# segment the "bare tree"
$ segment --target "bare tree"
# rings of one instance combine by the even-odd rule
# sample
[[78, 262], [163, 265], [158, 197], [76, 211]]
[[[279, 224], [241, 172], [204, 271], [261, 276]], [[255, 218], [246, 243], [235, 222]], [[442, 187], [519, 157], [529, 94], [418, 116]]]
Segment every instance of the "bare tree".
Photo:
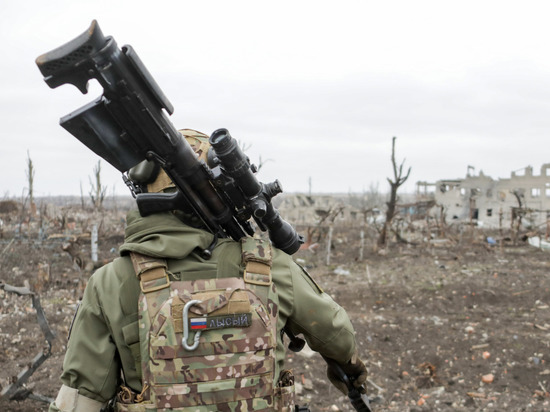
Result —
[[312, 250], [310, 246], [317, 244], [323, 240], [326, 236], [328, 228], [332, 225], [337, 217], [342, 213], [345, 208], [344, 204], [332, 205], [327, 209], [315, 209], [315, 213], [319, 219], [315, 227], [311, 226], [307, 228], [307, 233], [306, 242], [302, 245], [301, 249], [308, 249]]
[[270, 161], [272, 161], [274, 160], [269, 158], [267, 159], [262, 159], [262, 157], [260, 154], [258, 163], [256, 166], [256, 170], [258, 173], [265, 164], [266, 163]]
[[101, 161], [99, 160], [97, 164], [94, 168], [94, 178], [95, 182], [90, 178], [91, 189], [89, 193], [93, 206], [97, 210], [102, 210], [104, 200], [106, 195], [107, 187], [102, 185], [101, 178]]
[[376, 218], [375, 214], [381, 209], [383, 202], [382, 196], [379, 191], [379, 187], [378, 183], [371, 183], [368, 190], [363, 189], [362, 194], [355, 194], [350, 192], [348, 195], [348, 201], [351, 206], [357, 209], [363, 218], [363, 225], [371, 222], [376, 224]]
[[362, 204], [360, 209], [361, 209], [363, 215], [364, 223], [367, 223], [369, 220], [369, 216], [371, 216], [374, 227], [377, 228], [377, 214], [382, 208], [383, 203], [383, 199], [381, 194], [379, 190], [379, 186], [378, 182], [375, 183], [371, 182], [367, 191], [365, 200]]
[[383, 200], [379, 190], [379, 183], [377, 182], [375, 183], [371, 182], [368, 191], [366, 192], [367, 196], [366, 203], [366, 207], [367, 209], [371, 209], [382, 206], [381, 205]]
[[[258, 164], [252, 164], [255, 168], [255, 173], [260, 171], [265, 164], [266, 163], [274, 160], [269, 158], [267, 159], [262, 159], [262, 157], [260, 154]], [[253, 145], [240, 140], [237, 140], [238, 144], [242, 151], [245, 155], [246, 157], [246, 153], [252, 146]]]
[[82, 210], [85, 210], [86, 208], [86, 201], [84, 199], [84, 191], [82, 189], [82, 179], [80, 182], [80, 204], [82, 208]]
[[34, 200], [34, 183], [35, 171], [34, 166], [28, 150], [27, 152], [27, 168], [26, 173], [28, 184], [28, 195], [30, 204], [31, 214], [32, 216], [36, 210], [36, 206]]
[[237, 140], [238, 145], [245, 154], [252, 146], [252, 144], [246, 142], [239, 139], [240, 140]]
[[518, 202], [518, 207], [512, 207], [512, 217], [511, 222], [512, 236], [513, 244], [516, 245], [521, 227], [522, 223], [522, 219], [525, 215], [526, 211], [523, 205], [522, 199], [524, 199], [524, 193], [523, 189], [514, 189], [510, 191], [516, 198]]
[[385, 247], [387, 243], [387, 237], [388, 231], [391, 226], [392, 221], [396, 214], [396, 207], [398, 199], [397, 193], [398, 189], [408, 178], [412, 169], [409, 166], [407, 173], [403, 176], [404, 159], [398, 167], [395, 158], [395, 145], [396, 137], [392, 137], [392, 154], [391, 158], [394, 176], [394, 180], [387, 178], [391, 188], [389, 201], [387, 202], [386, 219], [379, 236], [378, 241], [378, 247]]

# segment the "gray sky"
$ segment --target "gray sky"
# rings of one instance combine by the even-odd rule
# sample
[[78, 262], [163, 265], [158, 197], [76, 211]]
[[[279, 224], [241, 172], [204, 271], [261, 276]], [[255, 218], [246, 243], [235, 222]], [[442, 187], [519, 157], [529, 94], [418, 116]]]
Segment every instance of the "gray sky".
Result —
[[[35, 58], [83, 33], [96, 18], [104, 34], [113, 36], [119, 45], [132, 45], [176, 109], [171, 119], [177, 128], [193, 128], [209, 134], [220, 126], [228, 129], [234, 137], [248, 145], [251, 160], [268, 159], [258, 177], [266, 183], [278, 177], [286, 192], [307, 191], [310, 176], [313, 192], [362, 192], [378, 182], [381, 191], [387, 191], [386, 177], [391, 177], [391, 139], [397, 135], [397, 159], [413, 169], [406, 190], [413, 191], [415, 182], [465, 177], [468, 164], [493, 177], [509, 177], [511, 171], [532, 165], [538, 175], [542, 163], [550, 162], [550, 58], [548, 14], [550, 7], [546, 1], [306, 1], [160, 1], [83, 1], [4, 1], [0, 17], [0, 136], [2, 144], [0, 195], [21, 196], [25, 187], [27, 150], [35, 166], [35, 195], [80, 194], [81, 184], [86, 195], [90, 188], [89, 178], [99, 158], [58, 125], [58, 119], [102, 94], [99, 86], [92, 83], [86, 96], [69, 84], [52, 90], [44, 82], [34, 62]], [[103, 177], [110, 193], [128, 193], [117, 171], [102, 160]]]

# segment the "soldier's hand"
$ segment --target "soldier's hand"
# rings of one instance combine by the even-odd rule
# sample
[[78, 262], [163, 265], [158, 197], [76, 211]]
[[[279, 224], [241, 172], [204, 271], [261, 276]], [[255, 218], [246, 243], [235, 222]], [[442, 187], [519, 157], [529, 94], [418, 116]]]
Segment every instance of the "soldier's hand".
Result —
[[[350, 361], [344, 364], [337, 364], [348, 377], [354, 386], [356, 388], [362, 393], [366, 392], [364, 385], [367, 379], [367, 371], [366, 367], [356, 352], [355, 352]], [[328, 365], [327, 372], [327, 376], [332, 384], [341, 392], [345, 395], [348, 395], [349, 391], [347, 386], [338, 375], [339, 374]]]

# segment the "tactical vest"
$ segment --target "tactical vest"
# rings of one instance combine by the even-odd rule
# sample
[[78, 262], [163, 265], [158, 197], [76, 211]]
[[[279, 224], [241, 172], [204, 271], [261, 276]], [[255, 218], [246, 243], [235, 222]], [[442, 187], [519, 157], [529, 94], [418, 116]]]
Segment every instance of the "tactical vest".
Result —
[[277, 305], [269, 296], [276, 293], [271, 277], [271, 246], [259, 239], [245, 238], [241, 241], [243, 274], [233, 277], [220, 277], [213, 279], [201, 279], [200, 273], [193, 272], [194, 280], [185, 280], [185, 273], [180, 281], [170, 281], [165, 260], [132, 253], [132, 261], [141, 286], [139, 302], [139, 328], [143, 393], [127, 402], [119, 396], [116, 410], [127, 412], [144, 411], [177, 412], [230, 411], [292, 411], [294, 407], [294, 379], [289, 371], [284, 371], [274, 387], [275, 353], [277, 342]]

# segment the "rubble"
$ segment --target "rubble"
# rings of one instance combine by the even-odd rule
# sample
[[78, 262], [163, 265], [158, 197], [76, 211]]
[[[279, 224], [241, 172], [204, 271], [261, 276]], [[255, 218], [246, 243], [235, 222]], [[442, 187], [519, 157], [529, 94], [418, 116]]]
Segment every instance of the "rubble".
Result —
[[[550, 384], [547, 343], [550, 339], [550, 315], [548, 293], [550, 286], [548, 252], [528, 245], [526, 240], [515, 244], [508, 239], [510, 232], [489, 233], [478, 228], [439, 226], [427, 218], [410, 225], [404, 220], [402, 230], [380, 254], [374, 245], [375, 229], [335, 220], [331, 266], [325, 265], [326, 241], [321, 237], [315, 253], [305, 248], [293, 256], [306, 265], [311, 276], [325, 292], [345, 307], [355, 328], [359, 352], [366, 362], [369, 372], [367, 388], [370, 396], [378, 399], [373, 405], [374, 411], [531, 410], [550, 410], [548, 388]], [[62, 247], [64, 242], [81, 238], [79, 253], [89, 260], [90, 244], [85, 236], [95, 219], [100, 218], [99, 262], [116, 258], [124, 227], [123, 210], [102, 215], [66, 212], [65, 217], [74, 216], [74, 228], [61, 229], [61, 220], [50, 219], [43, 227], [43, 237], [39, 242], [37, 221], [23, 222], [16, 238], [17, 219], [3, 216], [4, 238], [0, 240], [0, 267], [3, 282], [20, 287], [41, 288], [40, 299], [48, 321], [57, 336], [51, 355], [29, 379], [25, 388], [49, 398], [55, 397], [70, 323], [91, 271], [80, 267]], [[13, 296], [0, 289], [0, 384], [4, 389], [33, 356], [42, 349], [43, 340], [30, 299]], [[299, 403], [315, 410], [352, 410], [347, 400], [327, 382], [324, 362], [312, 350], [290, 355], [287, 365], [296, 376]], [[47, 410], [45, 403], [30, 399], [14, 403], [0, 398], [0, 409], [16, 412]], [[365, 231], [362, 256], [359, 252], [361, 228]], [[489, 247], [486, 236], [492, 236], [497, 243]], [[494, 375], [491, 383], [483, 382], [484, 375]], [[441, 245], [429, 239], [450, 239]], [[346, 274], [333, 275], [336, 268]]]

